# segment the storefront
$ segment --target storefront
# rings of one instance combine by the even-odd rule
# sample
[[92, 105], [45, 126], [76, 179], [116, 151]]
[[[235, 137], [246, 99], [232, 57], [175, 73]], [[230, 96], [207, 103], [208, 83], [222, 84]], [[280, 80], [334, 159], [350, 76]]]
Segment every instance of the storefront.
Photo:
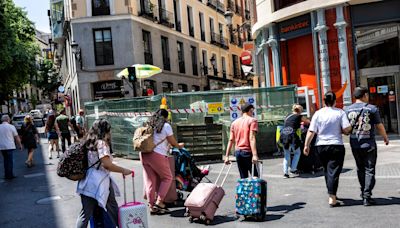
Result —
[[[359, 84], [369, 88], [370, 103], [377, 105], [379, 109], [384, 126], [389, 133], [399, 133], [398, 117], [400, 116], [399, 110], [400, 84], [400, 6], [400, 2], [395, 0], [384, 1], [372, 3], [352, 6], [351, 11], [353, 27], [356, 38], [355, 46], [357, 50], [356, 55], [356, 61], [358, 68]], [[376, 12], [385, 12], [383, 13], [374, 13]]]
[[122, 85], [121, 80], [109, 80], [107, 81], [103, 81], [92, 83], [93, 98], [95, 98], [92, 100], [100, 100], [105, 99], [118, 98], [122, 97], [121, 87]]

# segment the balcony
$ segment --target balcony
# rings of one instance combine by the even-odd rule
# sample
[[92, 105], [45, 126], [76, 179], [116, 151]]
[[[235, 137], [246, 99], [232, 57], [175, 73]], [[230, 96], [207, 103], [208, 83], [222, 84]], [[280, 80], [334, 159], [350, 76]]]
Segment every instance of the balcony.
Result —
[[145, 51], [144, 54], [145, 64], [153, 64], [153, 58], [152, 53], [148, 52]]
[[220, 34], [215, 33], [211, 33], [211, 41], [210, 43], [220, 47], [224, 49], [229, 49], [228, 43], [228, 39], [224, 37]]
[[221, 72], [223, 73], [222, 74], [223, 78], [226, 78], [227, 76], [227, 74], [225, 70]]
[[228, 1], [227, 9], [228, 11], [235, 12], [236, 8], [235, 6], [235, 2], [233, 1]]
[[208, 66], [203, 66], [201, 70], [202, 70], [203, 75], [208, 75]]
[[208, 0], [207, 2], [207, 6], [208, 6], [216, 10], [220, 13], [223, 14], [225, 13], [225, 7], [224, 3], [220, 2], [220, 0]]
[[142, 7], [141, 5], [141, 10], [140, 10], [138, 15], [150, 20], [155, 21], [156, 21], [156, 18], [154, 12], [156, 7], [152, 4], [145, 4], [143, 3]]
[[201, 40], [204, 41], [205, 41], [205, 32], [203, 31], [201, 31]]
[[161, 24], [170, 28], [173, 28], [174, 26], [173, 20], [174, 18], [174, 14], [161, 7], [159, 7], [158, 10], [158, 16], [157, 21]]
[[242, 12], [242, 7], [238, 5], [236, 5], [236, 8], [235, 13], [240, 16], [241, 16]]
[[182, 32], [181, 31], [181, 22], [180, 21], [176, 21], [175, 26], [176, 31]]
[[189, 26], [189, 35], [192, 37], [194, 37], [194, 30], [193, 26]]
[[185, 62], [182, 60], [180, 60], [179, 63], [179, 73], [185, 73]]
[[249, 10], [245, 9], [245, 20], [250, 20], [251, 19], [251, 15]]

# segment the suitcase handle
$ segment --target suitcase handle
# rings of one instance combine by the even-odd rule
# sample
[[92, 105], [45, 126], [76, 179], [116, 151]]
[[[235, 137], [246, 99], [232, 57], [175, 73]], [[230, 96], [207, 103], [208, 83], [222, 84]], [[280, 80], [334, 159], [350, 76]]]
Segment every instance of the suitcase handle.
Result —
[[218, 182], [222, 174], [222, 173], [226, 166], [228, 166], [228, 168], [224, 178], [220, 186], [221, 187], [223, 186], [226, 180], [230, 170], [232, 166], [232, 163], [231, 163], [228, 165], [224, 164], [222, 167], [221, 171], [220, 171], [218, 176], [215, 182], [216, 186]]
[[[257, 169], [259, 176], [258, 178], [262, 178], [263, 168], [263, 161], [257, 161], [257, 163], [256, 164], [252, 164], [252, 170], [251, 177], [254, 177], [254, 172], [255, 168]], [[261, 164], [260, 166], [258, 165]], [[258, 169], [259, 168], [261, 169]]]
[[[126, 179], [125, 175], [122, 174], [123, 178], [124, 194], [124, 203], [126, 206], [127, 202], [126, 186], [126, 180], [124, 179]], [[131, 174], [132, 178], [133, 194], [133, 202], [136, 202], [135, 193], [134, 175], [134, 171], [132, 168], [132, 176]]]

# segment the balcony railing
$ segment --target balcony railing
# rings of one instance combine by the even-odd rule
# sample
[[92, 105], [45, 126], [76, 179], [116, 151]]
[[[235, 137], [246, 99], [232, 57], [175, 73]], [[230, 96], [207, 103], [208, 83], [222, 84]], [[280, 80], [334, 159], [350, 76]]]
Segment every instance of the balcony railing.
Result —
[[158, 10], [158, 22], [163, 25], [168, 27], [173, 28], [174, 26], [173, 20], [174, 18], [174, 14], [161, 7], [159, 7]]
[[241, 78], [241, 73], [240, 66], [238, 64], [234, 64], [233, 69], [233, 77], [236, 78]]
[[194, 37], [194, 30], [193, 26], [189, 26], [189, 35], [193, 37]]
[[145, 64], [153, 64], [153, 58], [152, 53], [148, 52], [144, 52]]
[[178, 21], [175, 23], [175, 27], [176, 31], [182, 32], [181, 31], [181, 23], [182, 22]]
[[153, 21], [156, 21], [155, 13], [153, 12], [156, 12], [155, 9], [156, 8], [153, 4], [149, 3], [150, 4], [145, 4], [141, 6], [141, 9], [138, 15]]
[[228, 10], [232, 12], [235, 12], [236, 8], [235, 6], [236, 6], [234, 1], [229, 0], [228, 2], [227, 9]]
[[216, 10], [220, 13], [225, 13], [225, 7], [224, 3], [220, 2], [220, 0], [208, 0], [207, 2], [207, 6], [208, 6]]
[[208, 75], [208, 66], [203, 66], [201, 70], [202, 70], [203, 74], [204, 75]]
[[168, 58], [163, 58], [163, 69], [169, 71], [171, 70], [170, 61], [170, 59]]
[[238, 5], [236, 5], [236, 8], [235, 13], [239, 15], [241, 15], [242, 11], [242, 7]]
[[182, 60], [180, 60], [179, 63], [179, 72], [181, 73], [185, 73], [185, 62]]
[[228, 39], [224, 37], [220, 34], [215, 33], [211, 33], [211, 44], [213, 44], [220, 47], [225, 49], [229, 49], [228, 40]]
[[201, 40], [204, 41], [205, 41], [205, 32], [203, 31], [201, 31]]
[[223, 73], [222, 74], [223, 78], [226, 78], [227, 76], [227, 74], [225, 70], [221, 72]]
[[251, 19], [251, 15], [249, 10], [245, 9], [245, 20], [250, 20]]

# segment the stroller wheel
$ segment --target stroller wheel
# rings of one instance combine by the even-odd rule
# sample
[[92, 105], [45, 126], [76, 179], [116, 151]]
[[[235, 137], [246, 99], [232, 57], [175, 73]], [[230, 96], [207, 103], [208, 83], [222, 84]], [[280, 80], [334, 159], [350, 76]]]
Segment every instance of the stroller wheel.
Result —
[[189, 217], [189, 222], [192, 223], [193, 223], [194, 220], [193, 217]]

